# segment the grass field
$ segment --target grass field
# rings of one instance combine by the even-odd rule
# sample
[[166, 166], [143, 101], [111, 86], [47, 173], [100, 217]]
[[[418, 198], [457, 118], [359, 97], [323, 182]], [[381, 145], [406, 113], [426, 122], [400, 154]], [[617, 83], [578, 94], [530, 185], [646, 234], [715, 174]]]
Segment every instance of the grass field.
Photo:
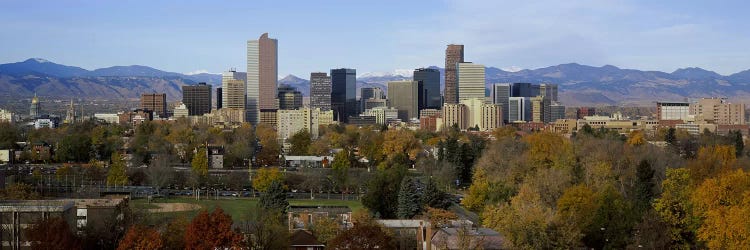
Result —
[[[221, 207], [227, 214], [231, 215], [234, 221], [246, 219], [251, 210], [258, 204], [258, 198], [243, 198], [208, 200], [207, 199], [197, 200], [189, 198], [167, 198], [165, 199], [153, 199], [150, 204], [147, 199], [139, 199], [133, 200], [129, 203], [133, 208], [143, 210], [148, 209], [159, 208], [152, 203], [180, 203], [197, 204], [203, 209], [213, 210], [217, 206]], [[290, 205], [299, 205], [312, 206], [316, 205], [323, 206], [347, 206], [354, 211], [362, 207], [362, 204], [358, 201], [328, 200], [321, 199], [315, 200], [298, 200], [294, 199], [289, 201]], [[199, 211], [195, 211], [173, 212], [153, 213], [154, 216], [165, 217], [185, 216], [190, 219], [196, 215]]]

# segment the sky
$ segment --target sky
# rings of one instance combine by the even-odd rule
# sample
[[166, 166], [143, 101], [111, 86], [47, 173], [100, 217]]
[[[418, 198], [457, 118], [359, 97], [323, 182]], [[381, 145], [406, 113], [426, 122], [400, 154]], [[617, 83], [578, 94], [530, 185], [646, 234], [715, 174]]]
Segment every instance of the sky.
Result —
[[167, 71], [184, 73], [197, 72], [219, 73], [230, 68], [246, 69], [246, 40], [257, 39], [264, 31], [279, 41], [279, 74], [309, 78], [310, 73], [343, 67], [356, 68], [359, 75], [369, 72], [400, 72], [433, 65], [443, 67], [446, 44], [465, 44], [465, 60], [508, 70], [532, 69], [572, 62], [594, 66], [613, 65], [623, 68], [671, 72], [679, 68], [700, 67], [726, 75], [750, 69], [750, 1], [619, 1], [615, 0], [463, 1], [446, 0], [428, 1], [306, 1], [176, 1], [91, 1], [1, 0], [0, 8], [0, 63], [18, 62], [33, 57], [92, 70], [117, 65], [144, 65]]

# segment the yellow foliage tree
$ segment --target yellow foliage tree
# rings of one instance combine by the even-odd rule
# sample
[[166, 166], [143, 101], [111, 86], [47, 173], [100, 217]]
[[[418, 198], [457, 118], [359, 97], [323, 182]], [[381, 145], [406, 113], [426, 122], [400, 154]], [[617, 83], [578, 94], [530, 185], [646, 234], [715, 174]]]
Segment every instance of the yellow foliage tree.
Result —
[[523, 138], [523, 141], [529, 145], [529, 149], [527, 152], [527, 158], [534, 166], [541, 167], [551, 167], [564, 168], [572, 165], [573, 161], [573, 149], [570, 140], [558, 134], [544, 131], [544, 132], [534, 133]]
[[492, 132], [493, 137], [498, 140], [502, 138], [510, 137], [515, 138], [516, 134], [516, 130], [515, 127], [511, 126], [505, 126], [503, 127], [494, 129]]
[[712, 249], [750, 249], [750, 175], [739, 168], [738, 170], [721, 175], [717, 177], [705, 180], [692, 195], [691, 200], [695, 205], [696, 211], [703, 219], [703, 224], [698, 228], [697, 237], [706, 242], [708, 247]]
[[483, 222], [483, 225], [498, 231], [507, 238], [506, 247], [510, 249], [547, 249], [551, 248], [554, 240], [550, 233], [550, 226], [552, 222], [554, 214], [552, 210], [542, 204], [540, 195], [527, 185], [523, 185], [519, 191], [518, 195], [512, 198], [510, 204], [493, 205], [486, 207], [481, 214]]
[[278, 168], [266, 167], [268, 168], [260, 168], [252, 178], [253, 187], [257, 190], [261, 192], [266, 192], [270, 186], [273, 181], [277, 181], [281, 182], [283, 177], [281, 173]]
[[562, 196], [557, 202], [557, 212], [555, 216], [556, 223], [566, 226], [568, 233], [564, 234], [568, 236], [565, 242], [568, 244], [580, 244], [583, 230], [590, 226], [596, 213], [600, 206], [596, 201], [596, 195], [594, 191], [584, 185], [576, 185], [565, 190]]
[[629, 135], [627, 140], [627, 144], [633, 146], [639, 146], [643, 145], [647, 143], [645, 136], [643, 132], [639, 130], [633, 130]]
[[407, 155], [410, 159], [414, 160], [421, 151], [422, 148], [419, 140], [414, 136], [413, 132], [405, 130], [388, 130], [385, 134], [384, 142], [382, 146], [383, 154], [390, 158], [394, 157], [400, 153]]
[[479, 211], [484, 208], [486, 200], [487, 201], [490, 188], [488, 179], [484, 169], [482, 168], [477, 168], [472, 178], [472, 183], [469, 188], [467, 196], [462, 200], [461, 204], [465, 207], [473, 211]]
[[686, 168], [678, 168], [676, 169], [668, 169], [666, 172], [666, 178], [662, 183], [662, 196], [654, 200], [653, 205], [654, 209], [662, 220], [668, 225], [668, 232], [670, 239], [672, 245], [679, 249], [689, 249], [696, 243], [692, 241], [692, 236], [698, 224], [698, 220], [694, 215], [692, 202], [690, 202], [690, 195], [693, 189], [693, 185], [691, 183], [690, 170]]
[[712, 146], [701, 147], [698, 151], [696, 158], [688, 164], [691, 174], [696, 184], [707, 178], [712, 178], [728, 172], [733, 168], [736, 160], [735, 147], [731, 145], [714, 145]]

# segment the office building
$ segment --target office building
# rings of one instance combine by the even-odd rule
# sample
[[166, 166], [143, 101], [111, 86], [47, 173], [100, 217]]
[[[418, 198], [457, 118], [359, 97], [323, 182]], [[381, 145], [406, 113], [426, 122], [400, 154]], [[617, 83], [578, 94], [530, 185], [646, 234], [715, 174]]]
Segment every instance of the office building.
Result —
[[386, 124], [390, 121], [399, 120], [399, 112], [396, 108], [382, 107], [377, 107], [365, 110], [360, 116], [370, 116], [375, 117], [375, 124]]
[[435, 115], [439, 116], [441, 113], [442, 112], [438, 109], [424, 109], [419, 111], [419, 117], [422, 118], [420, 117], [437, 116]]
[[442, 123], [443, 129], [449, 129], [454, 126], [457, 126], [460, 130], [467, 129], [467, 113], [466, 106], [462, 104], [449, 104], [447, 103], [443, 105], [442, 114], [442, 118], [443, 122]]
[[257, 124], [259, 121], [259, 114], [261, 109], [276, 109], [277, 102], [276, 97], [278, 74], [278, 41], [268, 37], [268, 33], [264, 33], [258, 40], [251, 40], [247, 42], [247, 73], [246, 106], [245, 108], [247, 113], [246, 117], [251, 124]]
[[453, 104], [458, 103], [458, 91], [457, 64], [464, 62], [464, 45], [451, 44], [446, 47], [445, 68], [445, 83], [444, 98], [444, 102]]
[[661, 121], [662, 120], [680, 120], [684, 121], [688, 120], [688, 116], [690, 115], [690, 103], [686, 102], [657, 102], [657, 119]]
[[187, 107], [184, 103], [181, 103], [175, 107], [173, 111], [173, 118], [178, 118], [185, 117], [189, 116], [189, 111]]
[[359, 116], [355, 116], [349, 117], [349, 125], [360, 126], [376, 125], [376, 117], [372, 116], [367, 116], [361, 115]]
[[15, 117], [13, 113], [7, 110], [1, 109], [0, 110], [0, 122], [14, 123], [15, 121]]
[[30, 112], [30, 118], [32, 118], [33, 119], [38, 117], [41, 116], [41, 107], [40, 100], [35, 93], [33, 98], [31, 99]]
[[246, 88], [247, 74], [244, 72], [237, 72], [234, 70], [231, 70], [223, 72], [222, 77], [222, 99], [221, 97], [222, 104], [222, 108], [240, 109], [244, 110], [246, 106]]
[[385, 98], [385, 94], [383, 90], [377, 87], [364, 87], [360, 89], [360, 113], [367, 109], [382, 106], [388, 106]]
[[479, 129], [482, 122], [482, 107], [485, 103], [484, 98], [471, 98], [465, 99], [460, 101], [460, 104], [464, 105], [466, 113], [464, 117], [465, 119], [465, 124], [467, 129], [475, 129], [473, 128]]
[[587, 116], [593, 116], [597, 113], [596, 112], [595, 108], [591, 107], [581, 107], [576, 109], [576, 119], [582, 119]]
[[441, 99], [440, 84], [440, 73], [437, 69], [425, 68], [414, 69], [413, 76], [413, 80], [419, 82], [419, 100], [418, 102], [419, 110], [426, 109], [439, 109], [442, 105]]
[[559, 103], [554, 103], [550, 105], [550, 120], [553, 122], [560, 119], [565, 119], [565, 108], [567, 108]]
[[523, 122], [530, 121], [531, 106], [529, 97], [510, 97], [509, 100], [509, 116], [508, 114], [509, 123], [518, 122]]
[[354, 69], [340, 68], [342, 69], [332, 69], [330, 74], [331, 76], [331, 108], [334, 112], [334, 119], [340, 122], [347, 123], [349, 116], [354, 116], [358, 110], [356, 98], [356, 70]]
[[259, 124], [265, 124], [271, 127], [275, 128], [277, 125], [278, 110], [276, 109], [261, 109], [260, 111]]
[[538, 92], [539, 91], [534, 91], [531, 83], [512, 83], [511, 88], [511, 97], [533, 97], [538, 95]]
[[703, 98], [690, 105], [690, 114], [695, 116], [695, 121], [699, 123], [702, 122], [723, 125], [741, 125], [746, 124], [745, 117], [745, 103], [729, 103], [725, 98]]
[[503, 126], [503, 122], [502, 105], [498, 104], [494, 104], [486, 103], [481, 106], [481, 123], [479, 127], [481, 131], [490, 131], [499, 128]]
[[388, 83], [388, 95], [389, 107], [392, 107], [398, 110], [398, 118], [404, 121], [408, 121], [414, 118], [418, 118], [418, 82], [414, 81], [392, 81]]
[[539, 85], [540, 90], [538, 95], [543, 96], [549, 98], [551, 102], [558, 102], [558, 85], [556, 84], [550, 84], [544, 83]]
[[182, 102], [185, 104], [188, 109], [190, 116], [198, 116], [211, 112], [211, 104], [212, 96], [211, 85], [207, 85], [205, 82], [194, 85], [186, 85], [182, 87], [183, 93], [183, 98]]
[[297, 110], [278, 110], [277, 117], [277, 125], [278, 138], [285, 141], [298, 132], [304, 130], [310, 133], [313, 140], [319, 137], [319, 126], [323, 126], [333, 124], [333, 110], [323, 111], [319, 109], [302, 108]]
[[532, 107], [532, 114], [531, 121], [537, 123], [547, 123], [551, 122], [550, 99], [546, 97], [541, 96], [531, 97], [530, 99]]
[[167, 110], [166, 93], [154, 93], [152, 94], [142, 94], [140, 102], [140, 108], [150, 110], [154, 112], [154, 115], [163, 118], [167, 118]]
[[474, 98], [485, 99], [485, 69], [484, 65], [471, 63], [472, 62], [466, 62], [464, 63], [458, 63], [456, 69], [458, 85], [458, 101]]
[[377, 107], [387, 107], [387, 100], [385, 99], [367, 99], [362, 102], [362, 104], [361, 104], [364, 110], [369, 109], [371, 109]]
[[295, 88], [287, 85], [280, 85], [278, 88], [279, 109], [287, 110], [298, 109], [302, 107], [303, 98], [302, 93]]
[[312, 72], [310, 78], [310, 107], [314, 109], [319, 108], [323, 111], [331, 110], [331, 77], [326, 74], [328, 73], [320, 72]]
[[222, 109], [223, 95], [223, 88], [221, 87], [217, 87], [216, 92], [217, 97], [216, 104], [216, 109]]
[[502, 105], [503, 121], [508, 123], [508, 102], [511, 95], [511, 84], [505, 83], [501, 83], [499, 84], [494, 84], [490, 92], [492, 103]]

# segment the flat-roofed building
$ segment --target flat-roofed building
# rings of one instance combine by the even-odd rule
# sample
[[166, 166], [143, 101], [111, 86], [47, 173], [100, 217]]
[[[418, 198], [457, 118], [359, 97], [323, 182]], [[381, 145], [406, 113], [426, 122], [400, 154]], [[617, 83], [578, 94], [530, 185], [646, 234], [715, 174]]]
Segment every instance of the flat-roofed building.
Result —
[[657, 102], [657, 120], [677, 120], [688, 121], [690, 114], [690, 104], [687, 102]]

